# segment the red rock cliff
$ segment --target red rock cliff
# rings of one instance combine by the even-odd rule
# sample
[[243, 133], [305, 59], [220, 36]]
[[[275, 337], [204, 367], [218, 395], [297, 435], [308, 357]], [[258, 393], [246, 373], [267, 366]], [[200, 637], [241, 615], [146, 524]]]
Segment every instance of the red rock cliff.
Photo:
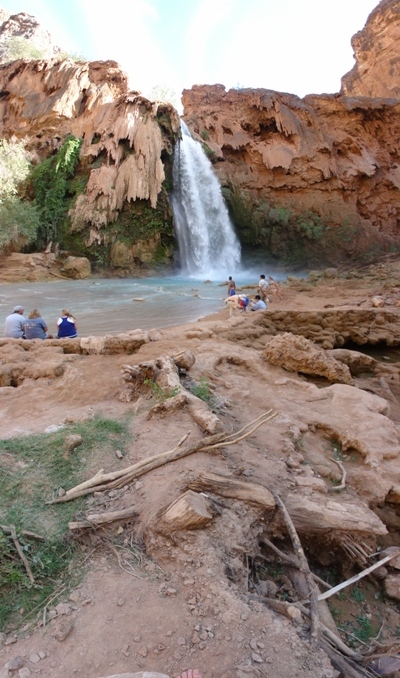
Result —
[[369, 16], [364, 29], [353, 36], [352, 41], [356, 63], [352, 70], [342, 77], [342, 93], [348, 96], [360, 96], [394, 98], [400, 98], [400, 0], [382, 0]]
[[220, 180], [225, 187], [227, 198], [240, 235], [250, 244], [270, 246], [277, 256], [282, 248], [279, 241], [274, 248], [272, 229], [280, 221], [278, 241], [288, 233], [283, 227], [285, 218], [302, 237], [299, 221], [305, 224], [303, 234], [311, 247], [310, 228], [316, 237], [324, 229], [320, 247], [314, 250], [329, 260], [341, 255], [378, 251], [400, 246], [400, 162], [398, 140], [400, 133], [400, 27], [399, 0], [384, 0], [370, 16], [364, 30], [355, 37], [354, 45], [359, 59], [363, 44], [364, 67], [356, 66], [354, 73], [343, 78], [343, 88], [352, 90], [358, 96], [332, 95], [309, 95], [304, 98], [263, 89], [240, 89], [226, 91], [223, 85], [197, 86], [183, 92], [184, 118], [190, 128], [206, 146]]
[[[148, 249], [155, 249], [160, 243], [159, 233], [151, 233], [145, 224], [156, 220], [151, 213], [158, 208], [159, 198], [164, 200], [163, 215], [169, 208], [165, 206], [165, 190], [162, 185], [165, 178], [165, 159], [172, 158], [174, 140], [180, 129], [180, 117], [171, 105], [148, 101], [137, 92], [127, 92], [127, 78], [115, 62], [35, 61], [18, 60], [0, 67], [0, 137], [24, 139], [28, 148], [39, 161], [57, 151], [66, 137], [71, 134], [83, 139], [78, 171], [86, 186], [75, 202], [69, 213], [72, 230], [81, 232], [82, 247], [107, 246], [108, 257], [119, 232], [117, 222], [123, 213], [124, 240], [141, 241], [140, 247], [123, 254], [124, 261], [123, 268], [127, 270], [140, 260], [139, 250], [149, 258]], [[146, 243], [137, 230], [134, 212], [141, 200], [140, 228], [147, 238]], [[121, 264], [121, 255], [108, 262], [118, 268]], [[106, 228], [111, 224], [115, 225], [112, 238]], [[146, 220], [142, 213], [144, 208], [150, 216]]]

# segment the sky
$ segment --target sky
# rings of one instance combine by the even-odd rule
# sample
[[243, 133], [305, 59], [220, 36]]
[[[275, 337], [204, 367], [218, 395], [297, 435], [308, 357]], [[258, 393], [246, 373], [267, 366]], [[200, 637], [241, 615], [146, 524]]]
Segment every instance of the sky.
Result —
[[108, 0], [0, 0], [0, 7], [14, 14], [24, 12], [33, 15], [51, 34], [55, 43], [64, 50], [78, 54], [89, 60], [115, 60], [128, 75], [130, 88], [149, 96], [153, 86], [175, 92], [178, 103], [183, 89], [189, 89], [196, 84], [222, 84], [227, 88], [264, 88], [304, 96], [308, 94], [337, 93], [340, 89], [342, 76], [354, 66], [351, 37], [364, 26], [370, 12], [379, 4], [379, 0], [261, 0]]

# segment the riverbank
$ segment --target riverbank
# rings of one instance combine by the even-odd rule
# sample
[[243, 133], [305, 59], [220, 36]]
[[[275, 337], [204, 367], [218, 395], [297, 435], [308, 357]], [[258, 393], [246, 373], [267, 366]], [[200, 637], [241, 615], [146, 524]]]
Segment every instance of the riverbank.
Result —
[[[310, 645], [307, 619], [274, 612], [281, 602], [307, 598], [296, 590], [296, 577], [265, 544], [269, 541], [282, 551], [295, 556], [280, 512], [254, 501], [261, 486], [280, 495], [288, 507], [313, 571], [333, 585], [371, 564], [370, 554], [399, 544], [398, 483], [400, 441], [399, 368], [371, 362], [361, 370], [354, 351], [326, 351], [305, 342], [302, 350], [311, 354], [314, 373], [305, 372], [306, 364], [284, 367], [270, 360], [279, 353], [294, 359], [301, 351], [288, 334], [273, 353], [274, 342], [285, 334], [271, 334], [263, 320], [274, 314], [324, 312], [388, 312], [400, 315], [399, 261], [394, 261], [342, 276], [325, 273], [281, 284], [281, 299], [271, 298], [269, 310], [230, 317], [226, 307], [197, 321], [166, 328], [131, 331], [106, 355], [101, 337], [79, 344], [79, 352], [64, 351], [61, 343], [1, 341], [2, 378], [14, 380], [0, 388], [0, 425], [4, 439], [64, 427], [66, 439], [72, 425], [97, 416], [128, 421], [130, 438], [120, 458], [115, 451], [101, 458], [75, 448], [75, 473], [83, 456], [81, 482], [102, 469], [113, 472], [172, 449], [190, 432], [182, 447], [195, 445], [220, 430], [234, 435], [269, 410], [274, 415], [247, 438], [211, 451], [199, 451], [150, 471], [122, 487], [76, 501], [77, 521], [88, 513], [133, 509], [134, 517], [79, 535], [84, 561], [82, 582], [71, 594], [64, 592], [51, 606], [51, 620], [43, 627], [43, 611], [18, 638], [0, 649], [0, 666], [18, 654], [32, 671], [36, 654], [43, 678], [59, 678], [79, 672], [90, 678], [143, 670], [156, 670], [174, 675], [189, 665], [200, 665], [206, 678], [259, 678], [266, 675], [332, 678], [336, 675], [323, 651]], [[367, 619], [373, 636], [380, 632], [380, 642], [397, 642], [393, 630], [400, 626], [394, 582], [399, 575], [389, 564], [382, 579], [345, 590], [344, 598], [332, 597], [329, 623], [357, 636]], [[161, 530], [160, 516], [190, 488], [201, 487], [206, 507], [205, 528]], [[132, 543], [143, 545], [143, 560], [127, 567], [123, 550]], [[20, 459], [9, 451], [0, 461], [8, 473], [18, 472]], [[336, 367], [336, 377], [321, 377], [321, 359]], [[61, 624], [70, 625], [70, 633], [61, 642], [57, 634]], [[34, 531], [35, 525], [29, 520], [21, 527]], [[14, 632], [7, 628], [5, 640], [13, 639]], [[129, 352], [119, 352], [126, 338]], [[212, 474], [226, 479], [218, 485]], [[180, 365], [180, 379], [174, 361]]]

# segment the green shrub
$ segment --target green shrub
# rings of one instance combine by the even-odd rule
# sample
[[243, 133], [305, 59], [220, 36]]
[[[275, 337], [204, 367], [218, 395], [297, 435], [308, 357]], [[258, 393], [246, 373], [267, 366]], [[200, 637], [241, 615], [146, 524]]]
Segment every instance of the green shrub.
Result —
[[15, 196], [7, 198], [0, 202], [0, 249], [7, 251], [18, 250], [35, 241], [38, 229], [40, 225], [40, 217], [39, 212], [35, 204], [27, 201], [23, 201]]
[[5, 63], [19, 59], [35, 60], [48, 58], [48, 51], [35, 46], [31, 41], [23, 37], [13, 36], [7, 40], [1, 59], [1, 63]]
[[0, 200], [10, 196], [14, 196], [18, 193], [18, 188], [27, 177], [31, 167], [29, 156], [25, 149], [25, 142], [13, 138], [9, 140], [5, 139], [0, 139]]
[[66, 199], [68, 191], [68, 179], [73, 176], [79, 157], [80, 150], [83, 140], [70, 135], [66, 139], [57, 154], [41, 162], [32, 172], [32, 181], [36, 200], [41, 216], [41, 223], [38, 233], [38, 247], [44, 247], [51, 241], [59, 241], [62, 231], [63, 223], [66, 218], [70, 204]]

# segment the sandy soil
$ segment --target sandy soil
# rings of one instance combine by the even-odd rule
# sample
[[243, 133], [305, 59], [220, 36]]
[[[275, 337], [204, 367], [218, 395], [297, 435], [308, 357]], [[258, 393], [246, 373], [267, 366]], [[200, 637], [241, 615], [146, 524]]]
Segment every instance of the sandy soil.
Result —
[[[0, 422], [2, 438], [45, 430], [50, 425], [82, 419], [98, 412], [113, 418], [131, 414], [132, 444], [124, 461], [108, 460], [116, 468], [173, 448], [184, 433], [190, 432], [191, 443], [205, 437], [186, 410], [148, 419], [148, 413], [154, 402], [148, 398], [126, 403], [117, 399], [121, 386], [121, 367], [127, 363], [132, 365], [189, 348], [197, 359], [189, 375], [194, 379], [206, 378], [218, 400], [217, 413], [226, 431], [236, 431], [269, 409], [279, 410], [279, 417], [260, 428], [252, 437], [216, 454], [198, 453], [147, 474], [126, 489], [90, 500], [98, 509], [137, 506], [139, 519], [124, 527], [126, 539], [144, 540], [146, 555], [129, 567], [121, 567], [111, 549], [96, 549], [96, 539], [83, 545], [86, 560], [84, 580], [74, 593], [60, 601], [66, 604], [51, 622], [21, 631], [16, 641], [0, 645], [0, 670], [12, 657], [21, 656], [24, 669], [46, 678], [77, 676], [93, 678], [143, 670], [177, 674], [189, 666], [200, 666], [206, 678], [298, 677], [331, 678], [338, 675], [323, 652], [311, 648], [306, 627], [268, 609], [256, 596], [249, 596], [247, 558], [258, 551], [258, 544], [266, 529], [266, 517], [260, 509], [243, 502], [221, 499], [220, 514], [208, 529], [176, 533], [170, 539], [151, 528], [151, 517], [174, 500], [193, 478], [206, 469], [272, 485], [291, 487], [295, 482], [285, 462], [287, 447], [310, 427], [312, 418], [306, 400], [320, 388], [297, 374], [288, 374], [262, 361], [261, 344], [247, 348], [216, 332], [217, 327], [234, 328], [243, 318], [228, 318], [228, 309], [190, 325], [154, 332], [153, 339], [132, 356], [69, 356], [65, 375], [52, 379], [27, 380], [17, 388], [0, 388]], [[305, 309], [370, 304], [372, 296], [384, 293], [388, 279], [397, 277], [400, 266], [395, 262], [388, 267], [377, 267], [369, 277], [298, 282], [282, 290], [282, 299], [271, 299], [271, 309]], [[63, 641], [56, 638], [61, 626], [72, 629]], [[99, 469], [94, 458], [93, 472]], [[249, 313], [244, 322], [252, 323]], [[216, 370], [214, 361], [221, 359]]]

